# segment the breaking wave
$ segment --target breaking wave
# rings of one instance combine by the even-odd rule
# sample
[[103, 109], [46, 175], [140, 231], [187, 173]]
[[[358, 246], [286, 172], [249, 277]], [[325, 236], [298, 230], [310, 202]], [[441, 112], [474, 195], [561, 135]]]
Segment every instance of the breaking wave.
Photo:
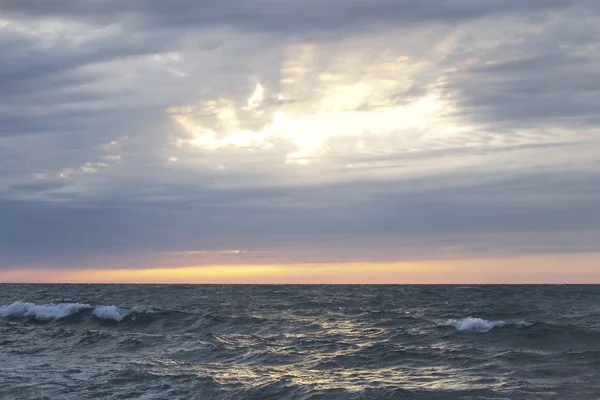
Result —
[[497, 327], [504, 327], [510, 325], [519, 328], [528, 327], [534, 324], [526, 321], [492, 321], [479, 318], [468, 317], [464, 319], [458, 320], [450, 320], [447, 325], [451, 325], [456, 329], [460, 331], [488, 332]]
[[153, 308], [137, 306], [130, 309], [112, 305], [108, 306], [104, 305], [92, 306], [88, 304], [78, 303], [59, 303], [39, 304], [17, 301], [11, 304], [0, 306], [0, 317], [9, 318], [29, 317], [40, 321], [49, 320], [56, 320], [64, 318], [86, 311], [93, 310], [91, 315], [104, 320], [113, 320], [118, 322], [129, 316], [135, 318], [135, 314], [148, 313], [154, 313], [159, 312]]
[[126, 308], [118, 307], [114, 305], [108, 306], [100, 305], [95, 308], [92, 314], [97, 317], [106, 320], [113, 320], [118, 322], [131, 315], [135, 318], [135, 314], [150, 313], [155, 313], [159, 311], [149, 308], [137, 306], [130, 309]]
[[88, 304], [77, 303], [39, 304], [37, 304], [18, 301], [8, 305], [0, 306], [0, 317], [33, 317], [38, 320], [47, 320], [64, 318], [84, 310], [93, 308]]

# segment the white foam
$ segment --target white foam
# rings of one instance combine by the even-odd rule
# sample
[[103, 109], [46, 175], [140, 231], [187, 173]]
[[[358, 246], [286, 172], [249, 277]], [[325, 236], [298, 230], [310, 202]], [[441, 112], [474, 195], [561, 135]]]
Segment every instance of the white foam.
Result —
[[512, 325], [518, 328], [528, 327], [532, 325], [532, 323], [524, 321], [492, 321], [479, 318], [470, 317], [460, 320], [453, 320], [449, 321], [449, 325], [451, 325], [456, 329], [460, 331], [465, 331], [488, 332], [493, 329], [497, 327], [503, 327], [508, 325]]
[[160, 312], [159, 310], [151, 307], [143, 306], [134, 306], [131, 310], [132, 312], [137, 313], [156, 313]]
[[135, 319], [135, 314], [144, 313], [155, 313], [159, 311], [150, 307], [139, 306], [135, 306], [131, 309], [119, 307], [112, 305], [108, 306], [104, 305], [99, 305], [94, 307], [88, 304], [76, 303], [60, 303], [38, 304], [18, 301], [11, 304], [0, 306], [0, 317], [34, 317], [39, 320], [60, 319], [78, 313], [79, 311], [93, 309], [92, 315], [102, 319], [109, 320], [121, 321], [126, 317], [132, 314]]
[[108, 306], [101, 305], [96, 307], [93, 312], [93, 315], [97, 316], [97, 317], [102, 319], [109, 320], [122, 321], [126, 317], [131, 314], [131, 310], [125, 308], [121, 308], [114, 305]]
[[461, 331], [468, 331], [487, 332], [495, 327], [500, 326], [500, 327], [506, 325], [506, 322], [502, 321], [490, 321], [478, 318], [469, 317], [461, 320], [455, 320], [450, 323], [458, 330]]
[[0, 317], [34, 317], [39, 320], [60, 319], [76, 313], [82, 310], [91, 308], [90, 304], [72, 303], [63, 303], [37, 304], [18, 301], [8, 305], [0, 306]]
[[521, 321], [515, 321], [511, 323], [518, 328], [530, 327], [531, 326], [535, 324], [533, 322]]
[[149, 307], [139, 306], [134, 306], [132, 309], [124, 308], [113, 305], [109, 306], [101, 305], [94, 308], [93, 314], [97, 317], [102, 319], [109, 320], [121, 321], [125, 318], [130, 315], [135, 319], [135, 314], [146, 313], [154, 313], [159, 312], [154, 309]]

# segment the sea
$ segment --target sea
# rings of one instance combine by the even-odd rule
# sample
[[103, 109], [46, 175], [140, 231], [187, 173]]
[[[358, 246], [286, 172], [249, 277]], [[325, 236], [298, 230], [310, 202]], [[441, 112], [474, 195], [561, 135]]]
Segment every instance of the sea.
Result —
[[170, 399], [600, 399], [600, 286], [550, 285], [516, 286], [301, 285], [58, 285], [2, 284], [0, 288], [0, 399]]

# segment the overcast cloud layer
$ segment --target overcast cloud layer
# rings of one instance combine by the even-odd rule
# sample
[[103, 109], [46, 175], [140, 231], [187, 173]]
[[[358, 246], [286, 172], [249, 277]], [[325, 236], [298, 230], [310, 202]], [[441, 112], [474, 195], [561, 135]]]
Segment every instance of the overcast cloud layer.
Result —
[[0, 0], [0, 267], [127, 267], [188, 265], [201, 263], [387, 261], [536, 254], [600, 252], [600, 1], [526, 0], [400, 0], [179, 1]]

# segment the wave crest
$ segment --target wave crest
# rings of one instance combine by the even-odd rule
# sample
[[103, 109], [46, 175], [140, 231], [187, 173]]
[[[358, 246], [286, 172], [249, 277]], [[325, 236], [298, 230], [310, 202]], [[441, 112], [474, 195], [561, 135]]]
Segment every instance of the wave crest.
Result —
[[101, 305], [103, 306], [97, 306], [94, 310], [92, 314], [97, 317], [106, 320], [110, 320], [121, 321], [126, 317], [131, 314], [131, 310], [114, 306], [116, 305], [107, 306]]
[[59, 303], [39, 304], [17, 301], [11, 304], [0, 306], [0, 317], [9, 318], [32, 317], [38, 320], [54, 320], [68, 317], [83, 311], [93, 309], [92, 313], [95, 317], [106, 320], [113, 320], [119, 322], [131, 315], [135, 319], [135, 314], [144, 313], [154, 313], [159, 312], [152, 308], [137, 306], [130, 309], [120, 307], [113, 305], [108, 306], [104, 305], [92, 306], [88, 304], [78, 303]]
[[447, 323], [452, 326], [456, 329], [460, 331], [465, 331], [488, 332], [493, 329], [497, 327], [502, 327], [510, 325], [520, 328], [527, 327], [532, 325], [532, 323], [524, 321], [492, 321], [479, 318], [468, 317], [464, 319], [458, 320], [451, 320]]
[[151, 308], [136, 306], [131, 309], [119, 307], [114, 305], [108, 306], [101, 305], [94, 308], [93, 315], [99, 318], [106, 320], [114, 320], [118, 322], [131, 315], [132, 315], [135, 320], [135, 314], [148, 313], [156, 313], [157, 311]]
[[75, 303], [62, 303], [38, 304], [18, 301], [8, 305], [0, 306], [0, 317], [33, 317], [38, 320], [47, 320], [64, 318], [77, 313], [83, 310], [93, 308], [89, 304]]

